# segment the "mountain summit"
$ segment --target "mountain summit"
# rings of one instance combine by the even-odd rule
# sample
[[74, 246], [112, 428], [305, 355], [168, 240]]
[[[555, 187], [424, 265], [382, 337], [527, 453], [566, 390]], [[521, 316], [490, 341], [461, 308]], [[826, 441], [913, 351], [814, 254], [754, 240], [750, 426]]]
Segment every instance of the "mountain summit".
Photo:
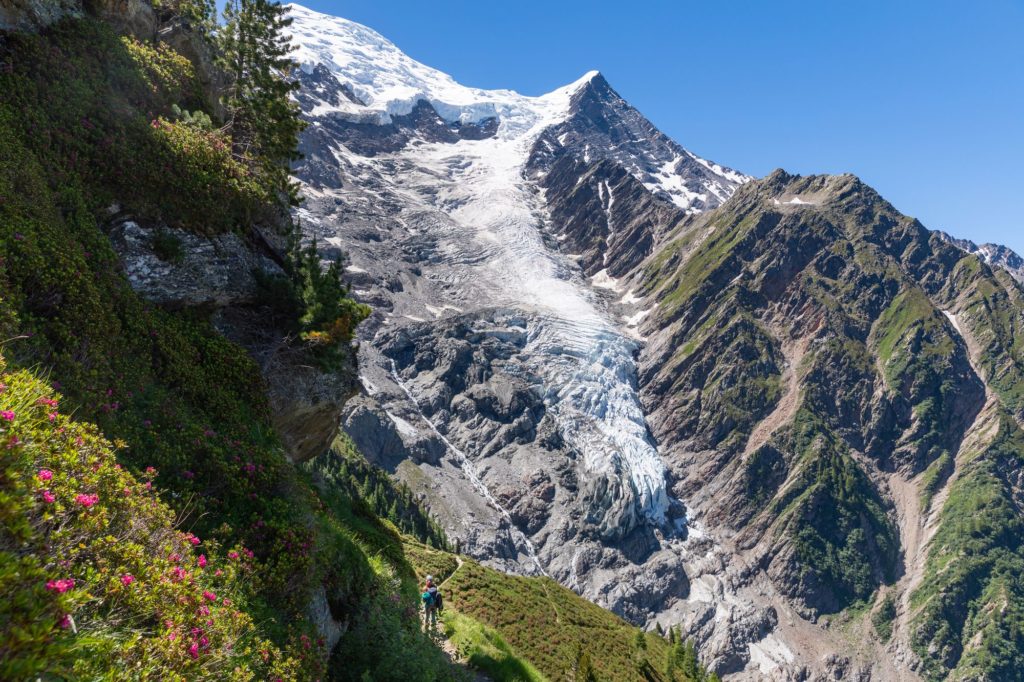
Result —
[[[595, 72], [542, 97], [470, 88], [408, 57], [380, 35], [355, 23], [292, 6], [305, 130], [297, 173], [308, 201], [297, 213], [308, 237], [348, 255], [354, 294], [376, 310], [361, 330], [360, 367], [363, 392], [347, 406], [344, 429], [366, 454], [421, 495], [450, 536], [481, 562], [513, 572], [544, 574], [639, 624], [683, 627], [711, 669], [741, 679], [921, 679], [1006, 670], [989, 655], [1012, 644], [1017, 610], [1024, 607], [1016, 585], [989, 557], [1024, 569], [1020, 533], [999, 534], [1018, 525], [1022, 450], [1019, 329], [1024, 297], [1011, 275], [904, 216], [852, 175], [800, 177], [778, 171], [759, 181], [694, 155], [658, 130]], [[967, 616], [1001, 608], [1005, 623]]]

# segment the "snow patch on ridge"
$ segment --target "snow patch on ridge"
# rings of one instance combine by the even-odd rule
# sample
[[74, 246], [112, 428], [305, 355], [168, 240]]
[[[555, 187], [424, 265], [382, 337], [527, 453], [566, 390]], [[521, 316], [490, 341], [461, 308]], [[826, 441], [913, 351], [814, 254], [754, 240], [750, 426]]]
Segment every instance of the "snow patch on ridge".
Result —
[[322, 64], [348, 84], [363, 105], [346, 101], [340, 104], [322, 103], [309, 113], [315, 116], [330, 113], [341, 113], [379, 124], [389, 124], [392, 116], [409, 114], [420, 100], [427, 100], [445, 122], [469, 124], [496, 117], [503, 125], [514, 123], [527, 129], [540, 121], [522, 115], [534, 112], [531, 103], [544, 99], [555, 100], [565, 99], [599, 72], [590, 71], [574, 83], [542, 97], [528, 97], [511, 90], [490, 90], [467, 87], [458, 83], [449, 75], [425, 65], [409, 57], [390, 41], [368, 27], [346, 19], [320, 13], [296, 4], [289, 4], [289, 16], [295, 19], [291, 27], [296, 47], [292, 55], [306, 73], [311, 73], [315, 64]]

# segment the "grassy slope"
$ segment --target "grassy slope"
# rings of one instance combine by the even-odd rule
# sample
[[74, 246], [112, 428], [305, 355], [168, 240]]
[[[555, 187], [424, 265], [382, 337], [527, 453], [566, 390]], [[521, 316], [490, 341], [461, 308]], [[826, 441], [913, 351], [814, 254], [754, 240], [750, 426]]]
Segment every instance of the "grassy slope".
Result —
[[470, 640], [469, 652], [487, 656], [486, 650], [497, 648], [507, 662], [500, 668], [512, 672], [534, 668], [549, 680], [563, 680], [570, 674], [581, 650], [589, 655], [599, 680], [702, 680], [703, 671], [691, 676], [677, 669], [673, 678], [666, 673], [666, 660], [676, 652], [665, 639], [654, 634], [643, 634], [644, 648], [641, 652], [637, 646], [638, 629], [548, 578], [510, 576], [465, 558], [459, 569], [453, 555], [413, 543], [405, 550], [421, 578], [429, 573], [446, 582], [443, 587], [446, 607], [459, 615], [450, 621], [456, 639]]

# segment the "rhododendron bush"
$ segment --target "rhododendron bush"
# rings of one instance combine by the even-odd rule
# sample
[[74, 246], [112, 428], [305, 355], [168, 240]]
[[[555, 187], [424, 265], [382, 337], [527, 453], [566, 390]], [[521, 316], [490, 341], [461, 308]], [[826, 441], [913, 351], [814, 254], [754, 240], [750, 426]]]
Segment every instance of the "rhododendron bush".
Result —
[[113, 674], [144, 677], [156, 671], [162, 680], [173, 670], [182, 679], [293, 679], [299, 662], [283, 655], [273, 644], [255, 636], [251, 617], [241, 608], [247, 599], [241, 586], [253, 569], [252, 553], [239, 546], [224, 551], [215, 540], [202, 539], [171, 526], [176, 514], [158, 498], [150, 482], [157, 470], [149, 469], [141, 480], [117, 464], [113, 445], [95, 427], [60, 414], [57, 395], [26, 371], [10, 372], [1, 357], [0, 426], [0, 518], [4, 519], [0, 559], [0, 618], [11, 625], [0, 644], [0, 679], [26, 679], [42, 670], [77, 679], [94, 679]]

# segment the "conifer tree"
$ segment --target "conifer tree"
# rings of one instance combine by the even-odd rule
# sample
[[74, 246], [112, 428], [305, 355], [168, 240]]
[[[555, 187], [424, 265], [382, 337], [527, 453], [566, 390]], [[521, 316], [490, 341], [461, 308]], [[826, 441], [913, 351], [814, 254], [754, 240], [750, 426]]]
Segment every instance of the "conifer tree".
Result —
[[225, 23], [219, 32], [223, 66], [233, 81], [224, 102], [228, 113], [228, 124], [237, 153], [261, 159], [268, 174], [276, 189], [295, 199], [295, 188], [288, 175], [289, 163], [298, 158], [297, 139], [304, 125], [298, 115], [298, 106], [289, 96], [299, 85], [288, 78], [296, 65], [289, 56], [293, 48], [285, 31], [292, 21], [286, 14], [287, 9], [275, 0], [229, 0], [223, 14]]

